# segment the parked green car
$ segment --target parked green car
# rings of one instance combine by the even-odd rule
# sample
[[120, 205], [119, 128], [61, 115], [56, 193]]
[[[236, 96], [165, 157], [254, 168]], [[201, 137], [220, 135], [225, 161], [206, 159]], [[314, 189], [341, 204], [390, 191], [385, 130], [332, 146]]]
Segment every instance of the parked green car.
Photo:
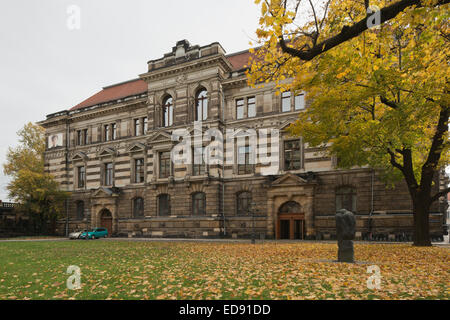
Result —
[[87, 232], [87, 236], [86, 234], [86, 232], [82, 233], [79, 238], [82, 239], [86, 239], [86, 236], [89, 239], [94, 239], [105, 238], [108, 236], [108, 232], [106, 228], [94, 228], [94, 229], [88, 232]]

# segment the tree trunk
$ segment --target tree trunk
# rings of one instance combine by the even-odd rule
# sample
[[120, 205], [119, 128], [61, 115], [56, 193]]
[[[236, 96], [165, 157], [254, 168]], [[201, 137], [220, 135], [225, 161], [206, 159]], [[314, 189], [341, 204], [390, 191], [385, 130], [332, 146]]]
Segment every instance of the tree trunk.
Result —
[[429, 214], [430, 202], [426, 200], [419, 196], [416, 196], [413, 200], [414, 231], [413, 244], [415, 246], [431, 246], [430, 234], [429, 229]]

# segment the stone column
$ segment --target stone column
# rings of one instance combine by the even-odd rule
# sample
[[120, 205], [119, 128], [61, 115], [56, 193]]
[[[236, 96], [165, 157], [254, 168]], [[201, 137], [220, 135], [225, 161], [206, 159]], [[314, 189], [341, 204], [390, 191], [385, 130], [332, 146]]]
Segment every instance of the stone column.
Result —
[[310, 195], [306, 197], [305, 210], [305, 216], [306, 232], [306, 236], [309, 238], [313, 236], [315, 236], [314, 221], [313, 205], [313, 201], [314, 199], [312, 195]]
[[274, 220], [276, 215], [275, 216], [274, 209], [274, 201], [273, 197], [269, 197], [267, 201], [267, 211], [268, 209], [267, 216], [267, 223], [266, 221], [267, 227], [267, 238], [275, 238], [275, 232], [274, 228], [275, 222]]

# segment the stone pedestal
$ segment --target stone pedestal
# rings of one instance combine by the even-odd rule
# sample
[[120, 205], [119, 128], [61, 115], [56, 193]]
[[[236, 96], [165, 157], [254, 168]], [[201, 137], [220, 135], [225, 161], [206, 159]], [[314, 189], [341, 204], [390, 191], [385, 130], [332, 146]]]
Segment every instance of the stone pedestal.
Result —
[[356, 221], [353, 213], [344, 209], [342, 209], [336, 212], [336, 226], [338, 245], [338, 262], [345, 262], [354, 263], [354, 252], [353, 241], [355, 237], [356, 225]]

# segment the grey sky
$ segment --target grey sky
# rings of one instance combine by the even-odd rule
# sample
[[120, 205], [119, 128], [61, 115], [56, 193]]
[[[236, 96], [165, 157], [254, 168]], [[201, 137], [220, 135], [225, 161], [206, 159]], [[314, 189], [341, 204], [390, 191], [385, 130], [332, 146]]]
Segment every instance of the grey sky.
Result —
[[[43, 120], [47, 114], [67, 109], [79, 103], [105, 86], [135, 78], [146, 70], [146, 62], [169, 52], [178, 40], [187, 39], [193, 44], [205, 45], [217, 41], [230, 53], [247, 49], [248, 43], [254, 36], [259, 16], [259, 10], [252, 0], [167, 0], [163, 1], [145, 0], [11, 0], [3, 1], [0, 13], [0, 163], [4, 163], [7, 147], [16, 145], [16, 133], [26, 122]], [[70, 30], [67, 26], [68, 15], [67, 8], [72, 5], [78, 6], [81, 11], [81, 30]], [[7, 180], [0, 169], [0, 200], [7, 200], [5, 188]]]

